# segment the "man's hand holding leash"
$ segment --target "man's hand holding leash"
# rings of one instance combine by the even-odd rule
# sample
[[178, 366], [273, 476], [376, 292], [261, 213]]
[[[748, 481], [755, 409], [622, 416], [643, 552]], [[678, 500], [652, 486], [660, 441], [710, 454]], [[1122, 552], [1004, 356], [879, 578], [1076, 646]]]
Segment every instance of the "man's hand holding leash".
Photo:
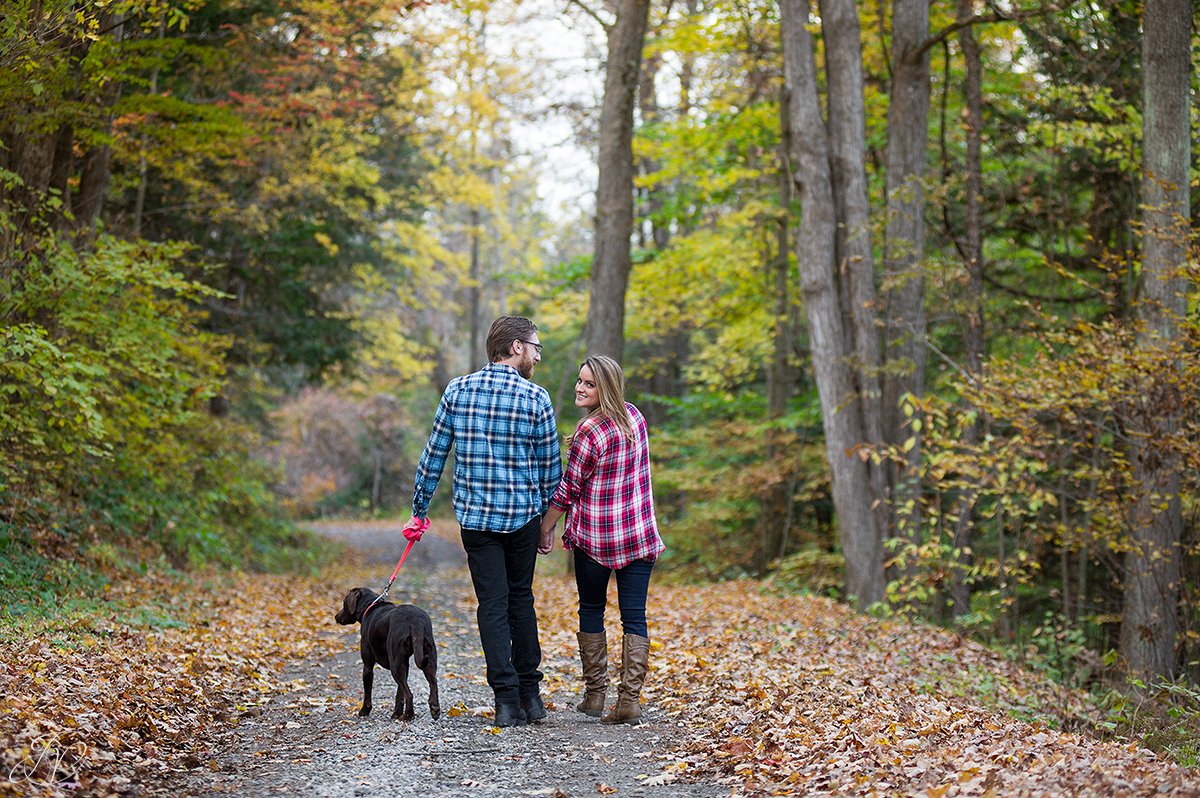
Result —
[[424, 533], [429, 527], [431, 521], [427, 518], [422, 519], [412, 515], [402, 528], [402, 533], [405, 539], [413, 543], [418, 542]]

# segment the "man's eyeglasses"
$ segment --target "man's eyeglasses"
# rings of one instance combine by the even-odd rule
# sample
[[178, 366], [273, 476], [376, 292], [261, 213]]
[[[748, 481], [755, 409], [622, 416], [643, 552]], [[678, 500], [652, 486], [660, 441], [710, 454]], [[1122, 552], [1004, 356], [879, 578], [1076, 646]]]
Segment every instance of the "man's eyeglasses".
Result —
[[536, 348], [536, 352], [540, 355], [543, 347], [540, 343], [533, 342], [522, 339], [516, 339], [525, 344], [532, 346]]

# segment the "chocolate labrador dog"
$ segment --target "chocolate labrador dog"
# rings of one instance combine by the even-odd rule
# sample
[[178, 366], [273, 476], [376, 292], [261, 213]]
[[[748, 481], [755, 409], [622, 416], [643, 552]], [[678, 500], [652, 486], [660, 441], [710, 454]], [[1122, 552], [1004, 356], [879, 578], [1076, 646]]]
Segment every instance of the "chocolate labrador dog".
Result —
[[373, 670], [376, 663], [391, 672], [397, 684], [397, 693], [392, 718], [410, 722], [414, 717], [413, 695], [407, 683], [409, 656], [413, 657], [414, 665], [424, 672], [429, 685], [429, 702], [431, 717], [436, 720], [441, 714], [436, 677], [437, 653], [430, 617], [415, 605], [396, 605], [386, 601], [376, 601], [378, 595], [368, 589], [359, 587], [351, 590], [345, 597], [342, 609], [334, 616], [338, 624], [349, 625], [357, 622], [361, 624], [360, 648], [363, 665], [363, 704], [358, 716], [368, 716], [372, 707]]

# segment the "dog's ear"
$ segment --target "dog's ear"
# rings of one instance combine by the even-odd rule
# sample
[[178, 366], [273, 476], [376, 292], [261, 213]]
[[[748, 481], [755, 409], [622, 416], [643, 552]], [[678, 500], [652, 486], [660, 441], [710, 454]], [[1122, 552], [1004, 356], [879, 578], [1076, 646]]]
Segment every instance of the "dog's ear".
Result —
[[357, 607], [362, 595], [362, 588], [353, 588], [347, 595], [344, 602], [345, 610], [353, 617], [357, 612]]

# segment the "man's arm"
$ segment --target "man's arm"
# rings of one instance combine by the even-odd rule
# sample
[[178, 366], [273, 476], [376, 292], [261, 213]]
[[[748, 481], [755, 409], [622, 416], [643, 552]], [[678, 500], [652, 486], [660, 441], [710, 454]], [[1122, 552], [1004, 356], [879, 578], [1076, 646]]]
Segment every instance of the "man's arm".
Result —
[[538, 514], [545, 512], [551, 497], [559, 485], [562, 475], [562, 458], [555, 416], [548, 394], [543, 391], [543, 401], [540, 408], [540, 414], [535, 434], [537, 442], [536, 454], [541, 472], [541, 495], [542, 503]]
[[454, 438], [453, 431], [450, 389], [443, 393], [436, 412], [431, 435], [423, 451], [415, 474], [412, 513], [416, 518], [427, 518], [429, 504], [440, 480]]

